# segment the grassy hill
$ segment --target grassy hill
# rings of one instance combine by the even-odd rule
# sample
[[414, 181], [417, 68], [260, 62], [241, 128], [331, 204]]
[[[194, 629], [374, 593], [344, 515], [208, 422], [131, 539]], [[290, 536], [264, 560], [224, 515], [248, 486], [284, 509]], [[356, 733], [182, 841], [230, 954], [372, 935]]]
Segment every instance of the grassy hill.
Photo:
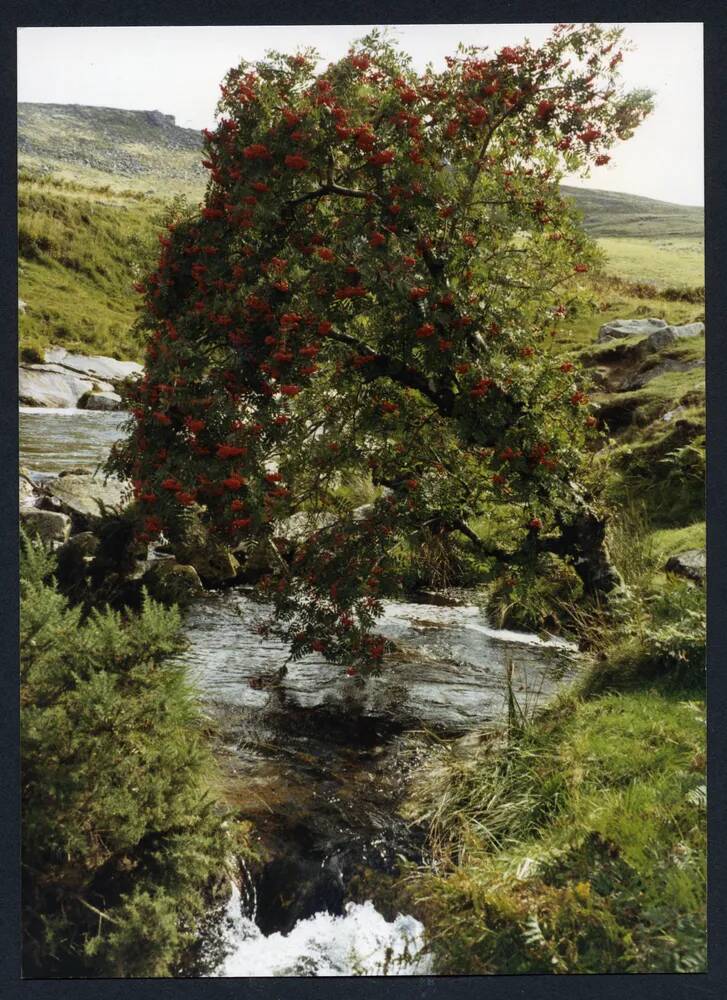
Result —
[[166, 201], [134, 192], [114, 193], [109, 187], [91, 188], [53, 178], [21, 175], [18, 194], [19, 212], [19, 333], [21, 357], [25, 360], [39, 360], [44, 347], [54, 343], [84, 352], [140, 360], [141, 347], [132, 331], [136, 303], [132, 285], [154, 258], [156, 231], [160, 228]]
[[206, 176], [201, 164], [201, 136], [198, 131], [177, 126], [173, 117], [157, 111], [139, 111], [77, 105], [18, 103], [18, 163], [20, 168], [46, 173], [85, 184], [123, 188], [160, 195], [179, 193], [198, 196], [203, 192]]
[[563, 185], [562, 192], [575, 203], [584, 216], [584, 227], [593, 237], [668, 238], [677, 237], [703, 239], [704, 231], [704, 208], [678, 205], [636, 195], [574, 187]]

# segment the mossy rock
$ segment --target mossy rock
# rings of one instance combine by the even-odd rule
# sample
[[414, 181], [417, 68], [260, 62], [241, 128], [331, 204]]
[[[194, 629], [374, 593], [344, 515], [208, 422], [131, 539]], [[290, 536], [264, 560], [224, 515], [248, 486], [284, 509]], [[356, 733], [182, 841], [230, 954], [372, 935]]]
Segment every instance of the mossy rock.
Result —
[[212, 536], [196, 514], [191, 513], [180, 522], [174, 530], [170, 546], [179, 564], [192, 566], [206, 586], [214, 586], [231, 581], [237, 577], [240, 569], [240, 563], [228, 547]]
[[173, 604], [184, 606], [203, 593], [203, 587], [198, 572], [193, 566], [180, 564], [173, 559], [158, 560], [147, 570], [142, 579], [142, 583], [148, 591], [150, 596], [164, 604], [169, 605]]

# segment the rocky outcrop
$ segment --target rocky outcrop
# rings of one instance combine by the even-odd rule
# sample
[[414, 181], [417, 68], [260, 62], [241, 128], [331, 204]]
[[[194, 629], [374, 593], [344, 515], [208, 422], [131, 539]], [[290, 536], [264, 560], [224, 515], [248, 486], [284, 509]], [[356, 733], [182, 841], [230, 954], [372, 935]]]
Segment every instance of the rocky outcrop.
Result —
[[680, 340], [704, 335], [705, 329], [704, 323], [700, 322], [678, 325], [669, 325], [665, 320], [656, 318], [646, 319], [616, 319], [602, 326], [598, 332], [597, 343], [606, 343], [614, 340], [638, 337], [643, 338], [640, 343], [641, 351], [653, 352], [662, 350]]
[[102, 356], [85, 356], [71, 353], [61, 347], [52, 346], [45, 351], [43, 363], [23, 364], [19, 370], [19, 400], [21, 404], [36, 407], [73, 407], [110, 410], [120, 409], [122, 405], [121, 397], [115, 390], [128, 378], [138, 377], [143, 370], [142, 366], [134, 362], [125, 362]]
[[83, 396], [79, 402], [79, 408], [90, 410], [117, 411], [122, 409], [123, 405], [121, 396], [114, 392], [110, 391], [99, 391], [95, 392], [90, 392]]
[[663, 319], [655, 318], [646, 319], [616, 319], [602, 326], [599, 330], [597, 341], [601, 343], [611, 340], [628, 338], [636, 336], [648, 336], [667, 327], [667, 323]]
[[656, 331], [649, 336], [646, 343], [648, 348], [653, 351], [658, 351], [675, 343], [680, 340], [704, 335], [705, 331], [704, 323], [700, 322], [675, 326], [668, 326]]
[[35, 487], [28, 470], [21, 467], [19, 471], [19, 502], [20, 508], [34, 506], [37, 498]]
[[701, 584], [706, 581], [706, 551], [702, 549], [694, 549], [685, 551], [668, 559], [664, 568], [666, 572], [673, 573]]
[[147, 590], [151, 597], [167, 604], [171, 603], [184, 606], [203, 593], [203, 587], [199, 575], [193, 566], [180, 564], [174, 559], [158, 559], [153, 561], [142, 577], [141, 583]]
[[113, 386], [109, 383], [82, 376], [54, 364], [24, 364], [19, 367], [19, 403], [26, 406], [60, 408], [77, 407], [82, 397], [94, 391], [113, 392]]
[[143, 370], [143, 366], [137, 363], [129, 361], [120, 361], [113, 358], [102, 356], [87, 356], [71, 353], [62, 347], [51, 346], [43, 353], [46, 364], [54, 364], [86, 377], [97, 381], [102, 380], [114, 384], [118, 384], [128, 378], [139, 376]]
[[673, 359], [667, 359], [655, 365], [640, 370], [628, 376], [619, 387], [619, 391], [629, 391], [642, 388], [655, 378], [670, 372], [685, 372], [700, 367], [704, 367], [704, 360], [700, 359], [684, 362]]

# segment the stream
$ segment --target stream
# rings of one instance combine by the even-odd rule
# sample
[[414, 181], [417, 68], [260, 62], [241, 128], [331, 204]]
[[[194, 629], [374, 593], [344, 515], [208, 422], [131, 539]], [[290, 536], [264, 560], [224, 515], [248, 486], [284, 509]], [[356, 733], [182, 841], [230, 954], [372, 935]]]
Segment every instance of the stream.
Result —
[[[484, 613], [465, 592], [453, 600], [388, 601], [378, 628], [396, 647], [380, 676], [362, 681], [312, 655], [289, 665], [281, 683], [273, 681], [288, 655], [285, 645], [258, 633], [266, 612], [242, 587], [204, 594], [187, 612], [184, 627], [188, 645], [183, 660], [203, 698], [213, 733], [224, 798], [237, 816], [251, 823], [258, 860], [242, 870], [222, 914], [226, 954], [208, 975], [219, 977], [280, 976], [412, 975], [431, 973], [430, 959], [423, 949], [423, 927], [412, 915], [399, 912], [390, 890], [403, 861], [421, 863], [425, 849], [423, 831], [410, 828], [398, 812], [411, 772], [423, 761], [432, 742], [504, 720], [507, 712], [507, 671], [518, 703], [525, 713], [552, 695], [576, 667], [572, 646], [558, 639], [493, 629]], [[119, 433], [125, 414], [20, 408], [21, 464], [41, 476], [102, 461]]]

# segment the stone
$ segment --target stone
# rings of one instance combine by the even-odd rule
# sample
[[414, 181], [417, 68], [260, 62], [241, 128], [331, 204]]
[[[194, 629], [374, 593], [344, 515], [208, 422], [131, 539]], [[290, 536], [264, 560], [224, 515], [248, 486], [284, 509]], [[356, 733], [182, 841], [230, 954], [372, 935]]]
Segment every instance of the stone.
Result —
[[98, 536], [94, 533], [90, 531], [80, 532], [70, 538], [59, 550], [58, 555], [59, 559], [63, 558], [66, 554], [72, 552], [80, 556], [85, 559], [94, 557], [97, 552], [100, 544]]
[[180, 564], [174, 559], [158, 559], [151, 564], [142, 577], [142, 584], [147, 590], [151, 597], [166, 604], [178, 604], [183, 606], [202, 594], [204, 589], [198, 573], [193, 566]]
[[93, 380], [82, 377], [55, 365], [33, 364], [24, 364], [19, 367], [19, 401], [22, 405], [55, 408], [70, 408], [78, 406], [80, 399], [87, 393], [97, 388], [103, 391], [112, 391], [112, 386], [107, 383], [99, 385]]
[[73, 520], [74, 532], [86, 530], [101, 521], [103, 509], [119, 509], [124, 507], [129, 488], [119, 480], [87, 474], [68, 473], [44, 484], [43, 491], [45, 495], [43, 506], [47, 504], [69, 515]]
[[119, 361], [113, 358], [102, 356], [87, 356], [70, 353], [64, 348], [57, 346], [51, 346], [43, 353], [46, 363], [58, 365], [70, 371], [95, 380], [103, 380], [113, 383], [118, 383], [130, 377], [140, 376], [143, 371], [143, 366], [137, 363], [128, 361]]
[[659, 330], [666, 328], [667, 324], [663, 319], [653, 318], [646, 319], [616, 319], [602, 326], [599, 330], [597, 341], [600, 343], [611, 340], [628, 338], [634, 336], [647, 336]]
[[619, 387], [619, 391], [629, 391], [641, 388], [657, 377], [670, 372], [684, 372], [692, 370], [698, 367], [704, 367], [704, 360], [700, 359], [684, 362], [672, 359], [667, 359], [659, 364], [633, 374], [626, 378]]
[[300, 511], [277, 523], [275, 528], [274, 537], [298, 544], [304, 541], [317, 531], [321, 531], [335, 523], [337, 519], [333, 514], [322, 513], [313, 515], [306, 512]]
[[669, 558], [665, 566], [665, 571], [684, 577], [700, 584], [704, 584], [706, 577], [706, 549], [691, 549]]
[[65, 542], [69, 538], [71, 527], [71, 519], [67, 514], [30, 507], [21, 509], [20, 514], [21, 525], [29, 535], [39, 538], [45, 544], [51, 546], [55, 543]]
[[658, 351], [682, 339], [691, 338], [704, 335], [705, 331], [704, 323], [699, 322], [677, 326], [668, 326], [653, 333], [647, 338], [647, 347], [653, 351]]
[[235, 579], [240, 571], [240, 563], [233, 553], [222, 543], [211, 536], [209, 532], [195, 515], [190, 515], [181, 528], [177, 537], [171, 540], [171, 549], [179, 564], [190, 565], [194, 568], [205, 585], [214, 586]]
[[123, 402], [121, 396], [114, 392], [107, 392], [100, 391], [96, 392], [90, 392], [83, 396], [79, 402], [79, 407], [88, 410], [118, 411], [123, 409]]
[[673, 410], [671, 410], [664, 414], [661, 418], [663, 422], [670, 423], [674, 418], [679, 416], [686, 411], [686, 407], [682, 406], [678, 406]]

